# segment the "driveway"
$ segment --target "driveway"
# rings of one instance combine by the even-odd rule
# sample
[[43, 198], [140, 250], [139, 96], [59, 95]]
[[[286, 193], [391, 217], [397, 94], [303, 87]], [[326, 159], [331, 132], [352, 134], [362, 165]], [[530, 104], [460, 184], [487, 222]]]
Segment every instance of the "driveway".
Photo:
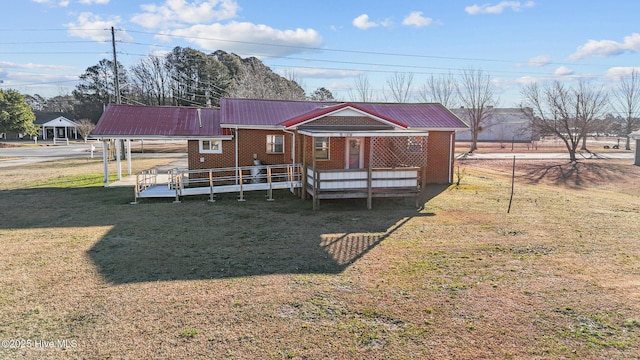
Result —
[[[96, 152], [94, 152], [94, 158], [102, 159], [102, 144], [99, 142], [92, 143], [85, 143], [65, 145], [52, 145], [51, 143], [34, 146], [18, 146], [14, 147], [0, 148], [0, 168], [7, 167], [24, 165], [42, 162], [51, 161], [74, 158], [91, 158], [91, 146], [93, 145]], [[186, 157], [186, 154], [180, 153], [146, 153], [142, 154], [136, 153], [132, 153], [132, 158], [142, 157], [147, 158]], [[9, 158], [4, 161], [3, 158]]]

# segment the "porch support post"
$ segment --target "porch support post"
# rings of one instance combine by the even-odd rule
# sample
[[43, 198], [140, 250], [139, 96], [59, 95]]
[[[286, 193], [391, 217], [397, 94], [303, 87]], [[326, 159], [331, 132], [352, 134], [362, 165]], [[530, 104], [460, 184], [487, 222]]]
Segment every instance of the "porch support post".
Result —
[[368, 190], [367, 197], [367, 206], [368, 210], [372, 210], [372, 169], [370, 165], [369, 165], [367, 170], [367, 192]]
[[306, 188], [307, 182], [307, 174], [306, 153], [306, 142], [307, 136], [303, 135], [302, 162], [302, 166], [301, 183], [302, 185], [301, 192], [300, 196], [302, 200], [306, 200], [307, 194]]
[[116, 159], [117, 175], [117, 179], [120, 180], [122, 179], [121, 158], [121, 142], [119, 138], [116, 142], [115, 140]]
[[[367, 191], [368, 189], [367, 200], [367, 206], [368, 210], [372, 210], [372, 165], [374, 157], [374, 145], [375, 141], [372, 141], [373, 137], [369, 137], [369, 153], [368, 170]], [[364, 144], [362, 145], [363, 149], [364, 149]]]
[[320, 189], [320, 175], [316, 166], [315, 145], [315, 138], [312, 137], [312, 149], [311, 153], [312, 155], [313, 177], [313, 210], [319, 210], [319, 201], [318, 197]]
[[102, 141], [103, 162], [104, 182], [104, 187], [108, 187], [109, 185], [109, 181], [108, 160], [108, 145], [107, 140], [103, 138]]
[[238, 151], [239, 147], [238, 142], [238, 129], [236, 126], [235, 131], [235, 168], [236, 166], [235, 175], [235, 184], [238, 185], [239, 171], [239, 156]]
[[127, 156], [126, 154], [127, 160], [127, 174], [130, 175], [132, 174], [132, 169], [131, 150], [131, 139], [128, 139], [126, 140], [127, 144]]

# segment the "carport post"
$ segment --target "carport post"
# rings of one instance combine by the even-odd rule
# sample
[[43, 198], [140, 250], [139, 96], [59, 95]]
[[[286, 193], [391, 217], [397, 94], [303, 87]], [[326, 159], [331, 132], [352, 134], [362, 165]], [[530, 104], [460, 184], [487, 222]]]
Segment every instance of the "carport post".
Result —
[[106, 139], [102, 139], [103, 154], [103, 162], [104, 182], [104, 187], [109, 187], [109, 183], [108, 162], [108, 144]]
[[132, 169], [131, 150], [131, 139], [127, 139], [127, 174], [130, 175], [132, 174]]
[[122, 180], [121, 158], [121, 142], [118, 138], [115, 142], [116, 158], [117, 178], [118, 180]]

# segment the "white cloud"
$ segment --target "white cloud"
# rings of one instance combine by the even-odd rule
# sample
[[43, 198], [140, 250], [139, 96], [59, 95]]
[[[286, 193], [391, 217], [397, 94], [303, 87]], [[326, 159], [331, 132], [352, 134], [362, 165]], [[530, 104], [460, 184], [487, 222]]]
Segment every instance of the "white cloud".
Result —
[[622, 43], [611, 40], [589, 40], [586, 44], [579, 46], [576, 52], [569, 57], [570, 60], [575, 61], [590, 57], [605, 57], [617, 55], [627, 52], [635, 52], [640, 51], [640, 33], [634, 33], [625, 37]]
[[565, 81], [586, 80], [592, 80], [598, 78], [599, 76], [591, 74], [576, 74], [575, 71], [569, 69], [561, 65], [553, 74], [545, 75], [527, 76], [523, 76], [517, 79], [516, 78], [516, 82], [524, 85], [532, 83], [547, 83], [553, 81], [559, 80], [565, 82]]
[[147, 4], [141, 6], [143, 13], [137, 14], [132, 17], [131, 21], [142, 26], [147, 28], [170, 27], [176, 26], [176, 24], [196, 24], [211, 21], [229, 20], [236, 17], [240, 8], [235, 0], [212, 0], [188, 2], [185, 0], [166, 0], [163, 5]]
[[357, 76], [363, 73], [362, 71], [358, 70], [337, 70], [327, 69], [305, 68], [294, 68], [293, 71], [296, 75], [303, 77], [310, 78], [331, 79], [342, 78], [347, 78]]
[[541, 55], [529, 59], [526, 63], [518, 65], [523, 66], [541, 67], [549, 64], [552, 62], [552, 58], [550, 56], [546, 55]]
[[[89, 12], [83, 12], [78, 17], [76, 21], [65, 25], [68, 29], [67, 32], [70, 36], [102, 42], [111, 40], [111, 33], [107, 30], [115, 26], [120, 22], [120, 18], [116, 16], [110, 17], [107, 19], [102, 19], [99, 15], [95, 15]], [[125, 32], [120, 29], [116, 34], [117, 38], [121, 40], [129, 40], [133, 39]]]
[[66, 7], [69, 5], [70, 1], [68, 0], [32, 0], [33, 2], [41, 4], [44, 4], [52, 6]]
[[162, 36], [165, 40], [169, 36], [176, 36], [185, 37], [185, 40], [196, 44], [205, 50], [212, 51], [222, 49], [243, 56], [280, 56], [309, 51], [304, 48], [315, 48], [321, 45], [322, 39], [318, 32], [312, 29], [278, 30], [265, 25], [257, 25], [252, 23], [235, 21], [227, 24], [194, 25], [188, 28], [176, 29], [164, 32]]
[[369, 16], [366, 14], [362, 14], [354, 19], [351, 23], [357, 28], [365, 30], [370, 28], [379, 26], [380, 25], [374, 22], [370, 21], [369, 20]]
[[605, 78], [617, 81], [624, 77], [631, 75], [631, 73], [635, 70], [636, 72], [640, 72], [640, 67], [613, 67], [606, 71]]
[[555, 70], [554, 75], [563, 77], [566, 76], [572, 75], [576, 72], [570, 69], [565, 66], [560, 66]]
[[433, 23], [433, 19], [426, 17], [424, 17], [422, 12], [419, 11], [415, 11], [410, 13], [407, 17], [405, 17], [402, 24], [408, 26], [422, 27], [431, 25]]
[[499, 14], [503, 13], [505, 9], [510, 9], [513, 11], [517, 12], [521, 11], [526, 8], [530, 8], [535, 6], [535, 1], [528, 1], [524, 2], [518, 1], [503, 1], [499, 3], [494, 5], [488, 4], [479, 5], [475, 4], [474, 5], [465, 7], [465, 11], [470, 15], [485, 14]]
[[353, 19], [352, 23], [354, 27], [364, 30], [375, 27], [390, 27], [394, 24], [391, 19], [387, 19], [378, 22], [370, 21], [368, 14], [363, 14]]
[[0, 61], [0, 68], [19, 69], [37, 69], [56, 70], [63, 71], [74, 70], [75, 68], [71, 66], [61, 65], [33, 64], [35, 63], [17, 63], [4, 61]]
[[111, 1], [109, 0], [79, 0], [79, 3], [87, 5], [97, 4], [101, 4], [104, 5], [109, 3]]

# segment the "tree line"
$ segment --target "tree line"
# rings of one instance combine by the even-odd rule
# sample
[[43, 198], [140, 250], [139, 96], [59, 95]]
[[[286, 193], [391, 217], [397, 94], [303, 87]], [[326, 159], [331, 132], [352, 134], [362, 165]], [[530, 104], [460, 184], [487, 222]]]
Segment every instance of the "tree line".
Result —
[[74, 98], [79, 105], [76, 111], [95, 121], [99, 118], [105, 104], [116, 102], [115, 70], [118, 74], [120, 95], [123, 103], [145, 105], [161, 105], [209, 107], [218, 106], [222, 97], [241, 97], [246, 98], [300, 100], [305, 99], [305, 90], [293, 79], [288, 79], [275, 73], [255, 57], [243, 58], [220, 50], [209, 54], [190, 48], [176, 47], [166, 55], [149, 55], [127, 69], [119, 63], [115, 68], [112, 60], [104, 59], [97, 64], [88, 68], [80, 77], [80, 82], [72, 92]]
[[[631, 150], [629, 134], [640, 128], [640, 73], [634, 69], [628, 76], [623, 76], [612, 90], [606, 90], [603, 85], [598, 85], [585, 80], [578, 80], [574, 86], [558, 81], [542, 85], [538, 83], [531, 83], [523, 87], [520, 92], [522, 103], [518, 105], [528, 116], [530, 121], [529, 126], [531, 131], [541, 136], [555, 136], [565, 143], [571, 161], [575, 161], [579, 145], [581, 150], [587, 150], [586, 140], [589, 134], [612, 133], [626, 138], [625, 149]], [[470, 68], [461, 71], [458, 77], [450, 73], [437, 76], [431, 75], [416, 93], [420, 101], [441, 103], [448, 108], [461, 108], [471, 130], [471, 141], [469, 152], [477, 150], [478, 135], [490, 124], [494, 109], [498, 107], [499, 100], [496, 95], [496, 87], [490, 76], [481, 70]], [[395, 73], [387, 79], [384, 95], [385, 99], [397, 102], [409, 102], [412, 86], [413, 75], [404, 73]], [[355, 97], [363, 101], [371, 101], [374, 93], [367, 77], [357, 77], [354, 84]]]
[[[115, 66], [112, 60], [104, 59], [86, 69], [71, 96], [59, 96], [46, 100], [36, 95], [26, 97], [32, 102], [46, 103], [44, 110], [65, 112], [77, 119], [88, 119], [95, 124], [108, 103], [116, 103], [116, 71], [118, 75], [119, 97], [127, 104], [217, 107], [222, 97], [265, 99], [335, 101], [333, 94], [325, 88], [320, 88], [307, 96], [292, 72], [279, 76], [255, 57], [244, 58], [219, 50], [209, 54], [190, 48], [176, 47], [166, 55], [148, 55], [127, 69], [120, 63]], [[630, 150], [629, 134], [640, 127], [640, 74], [634, 70], [630, 75], [622, 78], [614, 89], [607, 91], [602, 87], [580, 79], [574, 87], [558, 81], [543, 85], [534, 82], [521, 88], [522, 107], [530, 116], [530, 129], [541, 136], [549, 135], [557, 137], [564, 142], [573, 162], [579, 145], [586, 150], [586, 136], [593, 133], [613, 132], [620, 136], [627, 136], [625, 149]], [[450, 73], [443, 75], [432, 75], [420, 86], [414, 86], [412, 73], [394, 73], [387, 78], [382, 94], [383, 101], [405, 103], [416, 99], [420, 101], [441, 103], [447, 108], [462, 108], [470, 127], [472, 138], [469, 152], [476, 151], [478, 135], [486, 128], [499, 101], [493, 79], [482, 70], [470, 68], [462, 71], [456, 76]], [[16, 99], [10, 91], [4, 91], [1, 99], [0, 132], [12, 131], [20, 127], [25, 134], [34, 129], [16, 121], [8, 113], [7, 99]], [[349, 97], [354, 101], [368, 102], [379, 101], [367, 77], [362, 75], [355, 78]]]

